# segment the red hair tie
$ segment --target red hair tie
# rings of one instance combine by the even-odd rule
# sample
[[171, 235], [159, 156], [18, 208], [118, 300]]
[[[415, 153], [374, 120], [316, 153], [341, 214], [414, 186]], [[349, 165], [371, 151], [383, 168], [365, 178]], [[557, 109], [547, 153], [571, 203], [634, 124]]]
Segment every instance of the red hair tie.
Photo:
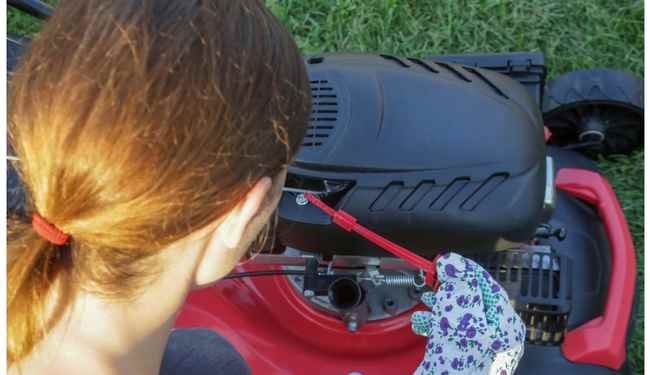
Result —
[[68, 240], [70, 236], [63, 232], [58, 228], [49, 222], [37, 213], [33, 213], [32, 218], [32, 226], [34, 229], [42, 238], [55, 245], [64, 245]]

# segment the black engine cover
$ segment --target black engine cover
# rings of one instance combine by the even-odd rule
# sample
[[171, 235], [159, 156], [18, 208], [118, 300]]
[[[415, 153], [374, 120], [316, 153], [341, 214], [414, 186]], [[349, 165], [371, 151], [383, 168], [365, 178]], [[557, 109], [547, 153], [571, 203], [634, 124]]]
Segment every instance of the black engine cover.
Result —
[[313, 105], [310, 126], [296, 161], [289, 169], [289, 176], [280, 205], [278, 236], [282, 244], [304, 250], [326, 254], [383, 256], [376, 246], [336, 227], [327, 216], [315, 207], [300, 200], [296, 190], [318, 191], [326, 202], [357, 217], [359, 222], [398, 243], [425, 256], [433, 256], [441, 249], [472, 250], [492, 250], [498, 240], [525, 241], [531, 237], [542, 215], [545, 174], [545, 149], [542, 118], [538, 107], [522, 85], [504, 75], [486, 70], [445, 63], [389, 56], [335, 54], [308, 58], [307, 62], [312, 88]]

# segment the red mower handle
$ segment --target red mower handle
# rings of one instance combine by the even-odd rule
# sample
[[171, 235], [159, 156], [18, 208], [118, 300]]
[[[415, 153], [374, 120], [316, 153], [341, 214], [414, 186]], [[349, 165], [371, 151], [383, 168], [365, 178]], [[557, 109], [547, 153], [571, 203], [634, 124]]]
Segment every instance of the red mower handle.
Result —
[[626, 360], [626, 338], [635, 287], [636, 263], [635, 249], [623, 211], [611, 186], [600, 174], [588, 170], [567, 168], [559, 170], [556, 180], [556, 187], [596, 207], [599, 215], [603, 222], [610, 245], [612, 266], [607, 297], [602, 315], [568, 332], [561, 347], [563, 353], [569, 361], [599, 365], [618, 370]]

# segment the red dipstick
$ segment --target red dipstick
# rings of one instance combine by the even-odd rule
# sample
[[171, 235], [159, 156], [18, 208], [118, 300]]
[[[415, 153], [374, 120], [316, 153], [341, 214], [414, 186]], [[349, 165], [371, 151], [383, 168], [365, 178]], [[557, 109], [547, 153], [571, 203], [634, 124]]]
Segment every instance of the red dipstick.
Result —
[[307, 192], [303, 194], [308, 201], [332, 217], [334, 224], [349, 232], [354, 232], [385, 250], [406, 261], [417, 268], [425, 271], [425, 282], [433, 287], [433, 291], [437, 290], [439, 283], [437, 278], [436, 265], [438, 258], [443, 254], [439, 254], [432, 262], [399, 245], [394, 243], [365, 227], [357, 223], [357, 219], [352, 216], [348, 213], [342, 210], [336, 210], [332, 208], [312, 194]]

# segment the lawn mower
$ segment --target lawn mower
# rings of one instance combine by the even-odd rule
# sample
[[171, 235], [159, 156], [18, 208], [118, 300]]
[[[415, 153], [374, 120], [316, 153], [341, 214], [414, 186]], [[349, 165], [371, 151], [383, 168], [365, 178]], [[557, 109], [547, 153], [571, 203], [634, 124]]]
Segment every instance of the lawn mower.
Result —
[[[216, 286], [192, 292], [178, 317], [176, 327], [207, 327], [226, 337], [241, 353], [255, 374], [405, 374], [413, 372], [424, 355], [425, 339], [411, 333], [410, 314], [423, 308], [419, 297], [429, 289], [425, 272], [389, 250], [394, 243], [412, 254], [430, 260], [449, 249], [477, 261], [502, 284], [527, 327], [525, 352], [517, 370], [517, 374], [616, 374], [630, 372], [626, 356], [627, 345], [634, 326], [636, 303], [636, 256], [628, 225], [614, 191], [598, 170], [594, 157], [631, 153], [643, 143], [643, 81], [621, 70], [597, 69], [569, 72], [547, 83], [543, 54], [534, 52], [406, 57], [383, 54], [321, 54], [305, 56], [312, 92], [312, 115], [304, 142], [289, 172], [279, 207], [275, 241], [241, 265]], [[20, 212], [24, 198], [16, 172], [8, 166], [8, 209]], [[18, 60], [29, 40], [8, 36], [9, 72]], [[30, 1], [8, 2], [44, 19], [50, 10]]]

